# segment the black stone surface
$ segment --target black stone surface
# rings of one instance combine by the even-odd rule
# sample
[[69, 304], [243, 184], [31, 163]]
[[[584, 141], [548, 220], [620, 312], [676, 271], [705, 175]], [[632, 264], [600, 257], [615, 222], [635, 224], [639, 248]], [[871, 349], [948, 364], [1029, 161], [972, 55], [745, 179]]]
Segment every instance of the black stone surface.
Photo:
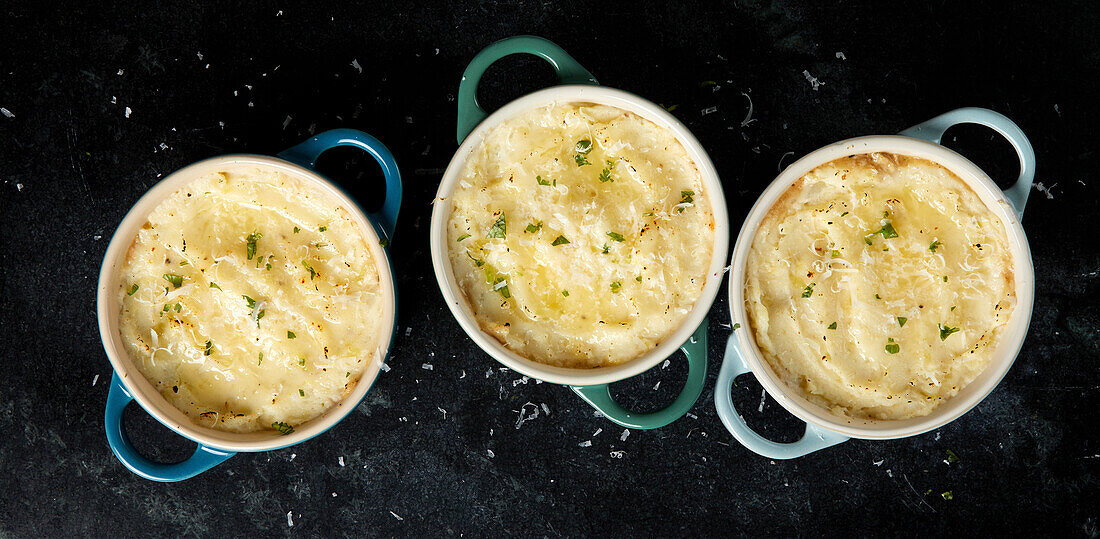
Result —
[[[0, 194], [0, 536], [261, 535], [791, 535], [1031, 534], [1096, 537], [1100, 524], [1100, 443], [1096, 433], [1100, 391], [1100, 252], [1097, 248], [1097, 103], [1100, 87], [1100, 9], [1086, 2], [810, 2], [369, 2], [280, 2], [6, 3], [0, 7], [0, 108]], [[925, 435], [893, 441], [853, 441], [791, 462], [769, 461], [741, 448], [718, 422], [710, 393], [729, 328], [725, 287], [711, 311], [709, 392], [684, 419], [660, 430], [628, 432], [596, 415], [567, 389], [506, 372], [473, 345], [446, 310], [430, 269], [427, 234], [431, 199], [453, 152], [457, 82], [471, 56], [495, 40], [527, 32], [556, 40], [604, 83], [670, 106], [710, 153], [723, 180], [735, 230], [780, 165], [828, 143], [855, 135], [892, 133], [960, 105], [990, 107], [1016, 120], [1034, 143], [1040, 166], [1024, 221], [1034, 258], [1037, 297], [1029, 335], [1012, 371], [987, 399], [961, 419]], [[355, 412], [330, 432], [293, 448], [236, 457], [191, 481], [165, 485], [139, 479], [116, 461], [105, 442], [102, 415], [111, 369], [100, 344], [95, 314], [96, 275], [107, 243], [126, 210], [160, 177], [195, 160], [232, 152], [273, 153], [334, 126], [364, 129], [390, 145], [403, 170], [407, 195], [393, 252], [401, 296], [400, 326], [385, 373]], [[531, 58], [509, 58], [490, 69], [482, 94], [493, 107], [552, 82], [550, 70]], [[734, 396], [750, 423], [778, 441], [797, 438], [800, 425], [770, 399], [750, 377], [741, 377]], [[671, 401], [687, 373], [681, 360], [615, 386], [623, 403], [648, 410]], [[1017, 173], [1012, 152], [983, 128], [957, 128], [947, 141], [1006, 184]], [[193, 448], [132, 405], [125, 418], [145, 454], [167, 462], [183, 459]], [[326, 168], [344, 182], [378, 178], [374, 165], [343, 151], [326, 158]], [[518, 425], [520, 410], [544, 405], [551, 411]], [[824, 83], [814, 90], [803, 71]]]

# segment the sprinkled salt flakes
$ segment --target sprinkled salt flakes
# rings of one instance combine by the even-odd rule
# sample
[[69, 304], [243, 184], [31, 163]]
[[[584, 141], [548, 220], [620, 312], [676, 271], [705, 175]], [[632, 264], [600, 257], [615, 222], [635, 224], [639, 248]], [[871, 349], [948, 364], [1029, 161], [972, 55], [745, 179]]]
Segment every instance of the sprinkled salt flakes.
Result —
[[353, 59], [353, 60], [350, 65], [354, 68], [360, 73], [364, 72], [361, 66], [358, 62], [357, 59]]
[[287, 521], [288, 527], [293, 527], [294, 524], [292, 516], [292, 511], [288, 511], [287, 515]]
[[404, 519], [391, 510], [392, 511], [389, 511], [390, 514], [399, 521], [403, 521]]
[[810, 74], [809, 70], [803, 70], [803, 74], [807, 81], [811, 84], [814, 91], [818, 90], [820, 86], [826, 84]]
[[94, 387], [96, 384], [98, 380], [99, 376], [99, 374], [96, 374], [93, 379], [92, 386]]
[[126, 118], [130, 118], [132, 113], [132, 109], [131, 108], [127, 106], [124, 110], [124, 117]]
[[434, 367], [433, 365], [428, 363], [424, 363], [423, 365], [422, 363], [422, 369], [431, 371], [432, 369], [433, 371]]
[[1, 107], [0, 108], [0, 113], [2, 113], [5, 117], [10, 118], [14, 118], [15, 116], [12, 112], [5, 108]]
[[625, 441], [629, 437], [630, 433], [629, 429], [624, 429], [623, 433], [621, 434], [620, 439], [621, 441]]
[[339, 466], [344, 467], [345, 465], [345, 461], [343, 456], [339, 456], [338, 458], [338, 462]]
[[578, 447], [589, 447], [593, 446], [591, 440], [587, 440], [578, 444]]

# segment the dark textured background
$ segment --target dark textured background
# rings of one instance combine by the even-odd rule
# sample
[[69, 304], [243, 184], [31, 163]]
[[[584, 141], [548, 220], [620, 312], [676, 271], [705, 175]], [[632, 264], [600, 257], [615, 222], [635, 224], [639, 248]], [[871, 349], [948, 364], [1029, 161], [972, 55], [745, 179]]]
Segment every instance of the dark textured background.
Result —
[[[0, 106], [15, 115], [0, 120], [0, 536], [155, 535], [422, 535], [945, 534], [956, 530], [1096, 536], [1100, 525], [1100, 442], [1096, 432], [1100, 393], [1100, 255], [1096, 214], [1100, 8], [1088, 1], [1034, 3], [868, 2], [487, 2], [483, 3], [217, 2], [218, 7], [156, 1], [125, 7], [19, 2], [0, 6]], [[565, 387], [518, 381], [475, 347], [446, 310], [431, 273], [427, 235], [431, 198], [454, 149], [455, 95], [461, 71], [476, 52], [497, 39], [526, 32], [557, 41], [605, 84], [670, 106], [709, 151], [723, 180], [735, 230], [780, 165], [827, 143], [856, 135], [892, 133], [957, 106], [985, 106], [1009, 115], [1030, 135], [1038, 156], [1038, 174], [1025, 219], [1037, 275], [1037, 297], [1030, 333], [1011, 373], [983, 403], [962, 418], [925, 436], [891, 441], [854, 441], [790, 462], [769, 461], [742, 449], [722, 427], [706, 394], [687, 417], [661, 430], [629, 432], [596, 415]], [[163, 175], [201, 158], [232, 152], [276, 153], [318, 131], [343, 126], [371, 131], [394, 151], [405, 176], [406, 199], [393, 252], [403, 309], [387, 372], [353, 414], [321, 437], [287, 450], [241, 455], [190, 481], [163, 485], [139, 479], [115, 461], [103, 437], [102, 412], [111, 371], [94, 320], [97, 271], [109, 238], [129, 206]], [[510, 58], [491, 68], [482, 94], [493, 107], [551, 82], [550, 69], [532, 59]], [[977, 127], [952, 129], [950, 143], [1003, 182], [1017, 174], [1009, 146]], [[647, 410], [671, 401], [687, 373], [682, 361], [615, 386], [623, 402]], [[757, 414], [762, 389], [743, 376], [734, 395], [750, 422], [777, 440], [797, 438], [799, 425], [769, 398]], [[132, 435], [147, 454], [166, 461], [183, 459], [193, 448], [132, 406], [126, 415]], [[350, 152], [332, 152], [324, 166], [342, 181], [375, 180], [375, 166]], [[712, 310], [710, 392], [729, 327], [725, 286]], [[517, 426], [520, 410], [545, 403], [551, 412]], [[815, 92], [802, 70], [824, 82]], [[948, 449], [961, 460], [945, 463]]]

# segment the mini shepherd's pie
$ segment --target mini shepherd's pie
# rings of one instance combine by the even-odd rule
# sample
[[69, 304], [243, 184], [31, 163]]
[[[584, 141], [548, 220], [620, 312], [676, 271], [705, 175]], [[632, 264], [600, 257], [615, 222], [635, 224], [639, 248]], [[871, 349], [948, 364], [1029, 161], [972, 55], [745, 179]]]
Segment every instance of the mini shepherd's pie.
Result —
[[753, 336], [770, 367], [784, 382], [809, 400], [841, 415], [856, 418], [897, 420], [927, 415], [977, 377], [989, 363], [1016, 304], [1012, 257], [1003, 223], [960, 178], [938, 164], [923, 159], [885, 153], [850, 156], [821, 165], [797, 180], [768, 211], [755, 235], [748, 258], [745, 282], [745, 301]]
[[371, 362], [379, 362], [386, 294], [380, 288], [378, 264], [361, 229], [343, 207], [294, 177], [272, 170], [253, 167], [232, 169], [199, 177], [161, 202], [152, 212], [129, 248], [120, 276], [120, 334], [135, 365], [160, 394], [200, 426], [239, 433], [271, 429], [286, 433], [332, 408], [354, 389]]
[[452, 196], [447, 241], [452, 271], [482, 330], [522, 357], [545, 364], [573, 368], [594, 368], [628, 362], [657, 346], [679, 327], [701, 294], [712, 258], [715, 226], [709, 195], [696, 165], [673, 133], [636, 114], [609, 106], [584, 103], [561, 103], [536, 108], [493, 127], [470, 155]]

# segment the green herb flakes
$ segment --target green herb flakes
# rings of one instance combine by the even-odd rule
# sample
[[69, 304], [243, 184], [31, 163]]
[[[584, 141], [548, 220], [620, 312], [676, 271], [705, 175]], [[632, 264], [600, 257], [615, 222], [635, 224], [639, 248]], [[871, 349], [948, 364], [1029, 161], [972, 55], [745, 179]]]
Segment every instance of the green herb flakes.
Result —
[[303, 389], [299, 388], [299, 390], [298, 390], [301, 397], [304, 397], [305, 395], [305, 393]]
[[602, 254], [608, 254], [609, 252], [610, 246], [606, 243], [605, 242], [602, 248]]
[[882, 227], [879, 231], [882, 235], [884, 239], [896, 238], [898, 235], [890, 222], [888, 220]]
[[828, 327], [827, 325], [827, 329], [832, 330], [836, 330], [837, 328], [837, 322], [833, 321]]
[[257, 366], [261, 365], [263, 360], [264, 356], [263, 352], [259, 352], [258, 355], [258, 361]]
[[326, 226], [319, 226], [319, 232], [324, 232], [328, 229], [327, 228]]
[[907, 317], [896, 317], [899, 327], [904, 327], [907, 321]]
[[946, 457], [947, 455], [946, 461], [949, 463], [955, 463], [960, 461], [959, 457], [951, 450], [950, 449], [946, 450]]
[[537, 175], [536, 177], [536, 181], [538, 185], [545, 186], [550, 186], [552, 182], [545, 180], [542, 179], [541, 176]]
[[381, 238], [379, 242], [379, 245], [384, 248], [388, 247], [389, 243], [389, 240], [385, 238]]
[[189, 262], [185, 260], [184, 260], [179, 263], [180, 267], [189, 265]]
[[741, 325], [738, 323], [734, 323], [732, 327], [732, 330], [736, 331], [736, 330], [740, 329]]
[[276, 422], [272, 424], [272, 428], [278, 431], [284, 435], [288, 435], [294, 432], [294, 428], [290, 425], [284, 422]]
[[311, 281], [315, 279], [314, 278], [316, 274], [315, 270], [311, 267], [311, 265], [304, 260], [302, 260], [301, 263], [305, 269], [306, 268], [309, 272]]
[[936, 251], [942, 244], [943, 243], [938, 240], [934, 240], [929, 246], [928, 248], [930, 252], [935, 253]]
[[834, 257], [839, 257], [841, 256], [841, 252], [839, 250], [835, 250], [835, 249], [831, 251], [831, 255]]
[[211, 355], [212, 351], [212, 341], [208, 340], [205, 342], [204, 356], [208, 356]]
[[300, 228], [296, 226], [293, 229], [293, 233], [297, 234], [298, 233], [300, 232]]
[[258, 240], [262, 239], [263, 235], [257, 231], [255, 231], [248, 235], [246, 239], [246, 254], [248, 260], [252, 260], [256, 252], [257, 244]]
[[220, 286], [213, 282], [212, 282], [209, 284], [209, 288], [215, 288], [219, 290], [222, 290]]
[[634, 279], [638, 282], [642, 282], [643, 280], [642, 276], [640, 274]]
[[527, 225], [525, 230], [529, 233], [533, 233], [537, 232], [541, 229], [543, 225], [542, 221], [536, 221], [538, 222]]
[[256, 305], [256, 301], [252, 298], [246, 295], [241, 296], [246, 300], [247, 305], [249, 309], [254, 309]]
[[960, 331], [960, 328], [956, 327], [949, 327], [942, 324], [938, 324], [939, 332], [941, 340], [942, 341], [946, 340], [947, 337], [956, 332]]
[[621, 284], [619, 281], [615, 281], [610, 284], [610, 288], [613, 293], [618, 293], [621, 288]]
[[458, 237], [457, 241], [460, 242], [471, 237], [471, 235], [467, 233]]
[[260, 310], [257, 314], [257, 326], [259, 326], [259, 320], [261, 320], [265, 315], [266, 311], [264, 310]]
[[943, 276], [943, 282], [948, 282], [948, 276]]
[[134, 295], [138, 290], [139, 289], [139, 285], [135, 283], [136, 284], [133, 284], [131, 288], [128, 290], [127, 295], [130, 296]]
[[563, 296], [568, 297], [569, 295], [569, 294], [568, 290], [563, 289], [562, 292]]
[[577, 166], [582, 166], [590, 164], [586, 157], [592, 150], [592, 145], [590, 141], [586, 139], [584, 139], [577, 142], [575, 146], [575, 152], [574, 158]]
[[611, 238], [613, 241], [620, 242], [624, 242], [625, 240], [624, 236], [621, 234], [616, 232], [610, 231], [612, 232], [607, 232], [607, 236]]
[[183, 277], [175, 274], [167, 273], [163, 275], [163, 278], [172, 284], [174, 288], [181, 288], [183, 281]]
[[893, 354], [897, 354], [900, 350], [900, 346], [894, 342], [894, 339], [888, 337], [888, 343], [885, 347], [886, 352]]
[[501, 239], [506, 238], [506, 219], [504, 213], [501, 214], [489, 230], [487, 234], [487, 238], [499, 238]]
[[947, 501], [953, 500], [953, 491], [949, 491], [951, 490], [941, 493], [941, 497], [945, 500], [949, 500]]
[[614, 166], [614, 162], [609, 160], [606, 163], [607, 165], [601, 172], [598, 179], [602, 183], [610, 182], [614, 182], [614, 180], [611, 176], [611, 172]]
[[808, 298], [812, 297], [813, 293], [813, 289], [816, 283], [809, 283], [804, 289], [801, 295], [802, 298]]
[[556, 246], [564, 244], [567, 244], [571, 243], [569, 240], [562, 235], [560, 235], [552, 242], [552, 246]]
[[844, 212], [840, 215], [841, 217], [845, 216], [850, 212], [846, 211]]
[[287, 332], [287, 337], [288, 339], [292, 339], [296, 338], [296, 337], [295, 333], [289, 330]]
[[300, 366], [304, 366], [306, 364], [306, 360], [305, 357], [299, 357], [298, 363]]

